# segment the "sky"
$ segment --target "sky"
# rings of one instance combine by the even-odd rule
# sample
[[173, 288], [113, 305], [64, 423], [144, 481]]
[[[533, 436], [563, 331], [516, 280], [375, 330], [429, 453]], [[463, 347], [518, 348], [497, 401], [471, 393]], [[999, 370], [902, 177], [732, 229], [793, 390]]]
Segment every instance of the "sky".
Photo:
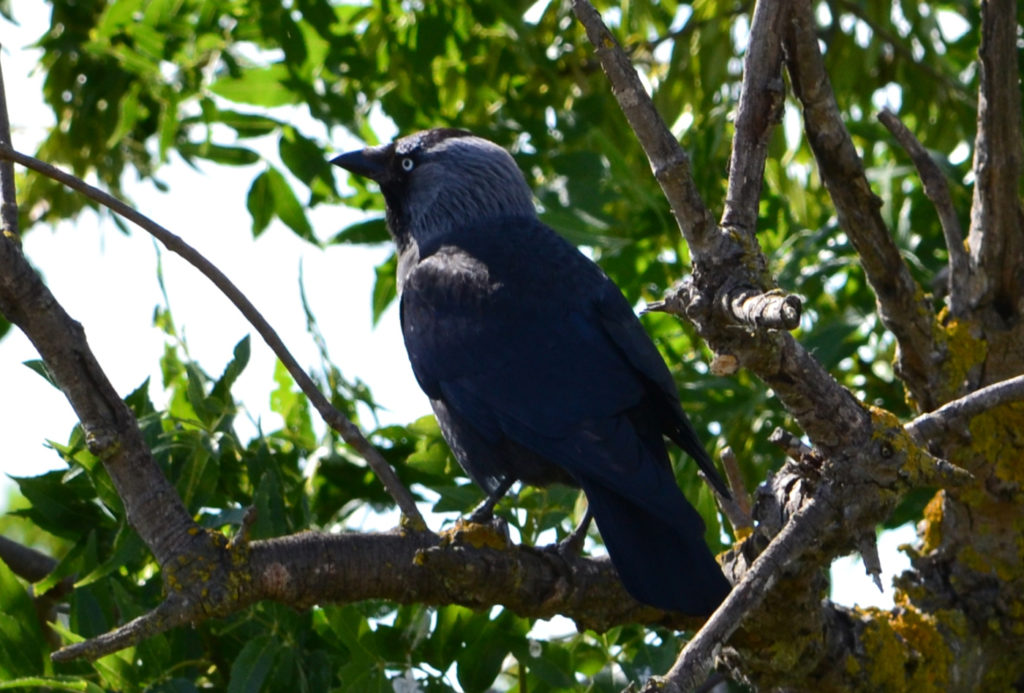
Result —
[[[197, 171], [177, 159], [159, 172], [170, 192], [159, 193], [150, 184], [126, 181], [125, 188], [136, 208], [183, 238], [226, 273], [274, 326], [301, 365], [313, 370], [319, 361], [313, 340], [307, 335], [299, 291], [300, 266], [309, 300], [333, 358], [348, 379], [363, 379], [385, 409], [381, 422], [407, 422], [430, 412], [426, 397], [417, 388], [403, 346], [394, 305], [373, 328], [370, 308], [375, 266], [388, 256], [390, 249], [351, 246], [313, 247], [277, 222], [254, 241], [244, 200], [257, 168], [234, 168], [204, 165]], [[165, 402], [157, 363], [167, 337], [152, 325], [153, 309], [164, 304], [157, 280], [157, 250], [148, 235], [137, 228], [125, 236], [107, 215], [87, 214], [53, 228], [35, 228], [24, 237], [24, 250], [63, 307], [84, 326], [88, 342], [117, 391], [125, 395], [151, 377], [151, 398], [158, 404]], [[172, 314], [193, 355], [210, 375], [219, 375], [239, 339], [252, 332], [252, 359], [233, 390], [251, 417], [269, 431], [281, 423], [268, 406], [275, 358], [237, 311], [204, 277], [178, 257], [164, 250], [161, 262]], [[0, 343], [0, 437], [0, 505], [11, 487], [8, 476], [31, 476], [65, 466], [45, 441], [65, 442], [76, 420], [64, 396], [22, 363], [39, 357], [25, 337], [15, 328]], [[43, 76], [36, 66], [39, 53], [27, 47], [47, 28], [47, 7], [43, 4], [16, 5], [20, 27], [0, 19], [0, 55], [15, 148], [30, 154], [55, 120], [40, 98]], [[910, 564], [896, 546], [914, 540], [913, 526], [883, 534], [880, 546], [886, 592], [880, 595], [856, 558], [839, 559], [833, 567], [833, 597], [846, 604], [892, 606], [891, 576]], [[327, 238], [359, 218], [355, 211], [323, 206], [310, 212], [310, 220], [319, 238]], [[330, 133], [314, 125], [309, 132], [343, 152], [360, 144], [340, 132]], [[247, 436], [244, 421], [239, 435]]]

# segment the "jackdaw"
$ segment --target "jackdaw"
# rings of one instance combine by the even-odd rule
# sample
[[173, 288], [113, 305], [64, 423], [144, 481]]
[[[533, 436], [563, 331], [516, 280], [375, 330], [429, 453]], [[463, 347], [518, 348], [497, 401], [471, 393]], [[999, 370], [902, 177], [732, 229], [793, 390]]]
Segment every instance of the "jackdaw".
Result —
[[387, 224], [397, 245], [401, 327], [415, 377], [429, 398], [443, 434], [459, 464], [489, 498], [470, 519], [488, 521], [494, 505], [516, 481], [541, 486], [557, 482], [582, 488], [612, 561], [627, 590], [640, 601], [662, 609], [703, 616], [714, 610], [729, 592], [729, 584], [703, 540], [704, 524], [675, 482], [663, 434], [690, 454], [721, 494], [729, 495], [679, 403], [677, 388], [663, 360], [623, 295], [598, 266], [538, 219], [529, 186], [510, 154], [496, 144], [459, 129], [433, 129], [334, 158], [332, 163], [377, 182], [385, 199]]

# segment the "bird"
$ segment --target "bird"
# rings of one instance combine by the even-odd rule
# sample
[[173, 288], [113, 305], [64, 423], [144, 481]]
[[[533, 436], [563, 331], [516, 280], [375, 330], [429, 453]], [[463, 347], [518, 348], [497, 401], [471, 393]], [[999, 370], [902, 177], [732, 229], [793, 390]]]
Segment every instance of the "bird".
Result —
[[559, 482], [581, 489], [613, 565], [627, 592], [644, 604], [693, 616], [709, 616], [730, 591], [730, 585], [704, 540], [704, 521], [678, 488], [671, 466], [665, 435], [691, 456], [720, 495], [730, 496], [680, 403], [677, 387], [665, 363], [622, 292], [592, 260], [539, 219], [531, 188], [509, 151], [463, 129], [435, 128], [336, 156], [331, 163], [377, 183], [384, 198], [386, 222], [398, 254], [397, 283], [402, 334], [415, 378], [429, 400], [442, 434], [463, 470], [488, 496], [468, 519], [488, 522], [495, 505], [516, 482], [540, 487]]

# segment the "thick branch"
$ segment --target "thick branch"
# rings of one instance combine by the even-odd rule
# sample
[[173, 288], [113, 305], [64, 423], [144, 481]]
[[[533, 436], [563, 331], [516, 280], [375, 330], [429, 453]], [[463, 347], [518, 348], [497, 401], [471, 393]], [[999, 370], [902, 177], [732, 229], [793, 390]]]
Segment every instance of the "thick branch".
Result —
[[412, 496], [380, 453], [344, 415], [330, 404], [290, 353], [277, 333], [241, 291], [215, 266], [182, 239], [114, 197], [52, 166], [0, 144], [0, 158], [12, 160], [47, 176], [85, 195], [134, 223], [155, 237], [169, 249], [181, 256], [215, 284], [249, 321], [284, 365], [326, 423], [339, 433], [369, 464], [399, 507], [406, 518], [419, 528], [427, 528]]
[[936, 208], [947, 248], [949, 269], [948, 286], [950, 313], [955, 317], [963, 317], [967, 310], [967, 289], [970, 271], [969, 256], [964, 246], [963, 232], [951, 198], [946, 178], [927, 151], [895, 114], [887, 110], [878, 113], [878, 118], [910, 156], [918, 172], [925, 193]]
[[317, 604], [358, 602], [368, 599], [382, 599], [403, 604], [458, 604], [481, 609], [500, 604], [526, 618], [550, 618], [559, 613], [575, 620], [580, 629], [604, 630], [625, 623], [648, 623], [693, 630], [700, 620], [664, 612], [636, 602], [623, 588], [608, 558], [566, 557], [554, 547], [507, 546], [489, 527], [484, 538], [477, 532], [484, 526], [468, 525], [473, 529], [443, 535], [404, 532], [327, 534], [310, 532], [233, 547], [225, 546], [224, 562], [235, 566], [226, 581], [208, 587], [223, 596], [221, 603], [199, 604], [173, 596], [154, 611], [96, 639], [65, 647], [53, 659], [94, 658], [124, 648], [146, 637], [187, 622], [198, 622], [213, 616], [222, 616], [266, 598], [301, 609]]
[[902, 379], [923, 410], [933, 409], [936, 388], [931, 381], [934, 376], [933, 358], [932, 319], [929, 307], [890, 235], [879, 212], [880, 201], [870, 189], [861, 160], [843, 123], [820, 52], [813, 11], [809, 0], [793, 0], [793, 11], [785, 42], [787, 66], [795, 92], [803, 107], [805, 129], [823, 180], [835, 205], [840, 223], [849, 236], [860, 257], [866, 277], [875, 292], [880, 319], [896, 338], [899, 346], [898, 370]]
[[982, 14], [981, 69], [974, 165], [975, 183], [969, 237], [974, 282], [971, 299], [973, 305], [992, 304], [1003, 317], [1019, 314], [1019, 305], [1024, 296], [1024, 225], [1022, 221], [1018, 193], [1021, 171], [1022, 150], [1020, 76], [1017, 59], [1017, 12], [1015, 0], [983, 0], [981, 7]]

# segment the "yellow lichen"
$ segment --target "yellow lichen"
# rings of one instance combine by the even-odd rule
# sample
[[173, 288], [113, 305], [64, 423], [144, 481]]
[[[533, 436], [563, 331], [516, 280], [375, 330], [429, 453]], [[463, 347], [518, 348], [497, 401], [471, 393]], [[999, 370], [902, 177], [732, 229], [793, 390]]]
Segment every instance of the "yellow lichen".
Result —
[[911, 607], [903, 607], [887, 612], [875, 608], [862, 610], [867, 619], [861, 638], [866, 660], [872, 665], [866, 669], [858, 663], [845, 662], [845, 669], [853, 675], [863, 671], [867, 676], [863, 689], [882, 692], [911, 691], [928, 693], [948, 690], [950, 670], [954, 663], [951, 651], [939, 629], [940, 623], [936, 617], [922, 613]]
[[940, 394], [940, 401], [946, 401], [956, 395], [971, 369], [984, 362], [988, 351], [987, 342], [975, 336], [976, 326], [970, 322], [948, 317], [948, 312], [944, 308], [935, 324], [934, 340], [947, 354], [942, 366], [943, 382], [945, 392]]
[[478, 548], [490, 547], [496, 549], [506, 549], [509, 545], [509, 539], [489, 524], [469, 522], [460, 518], [452, 528], [441, 533], [441, 545], [468, 545]]
[[932, 498], [925, 507], [922, 514], [923, 526], [921, 554], [927, 554], [939, 547], [942, 539], [942, 529], [943, 509], [945, 498], [945, 490], [939, 490]]
[[1014, 402], [985, 412], [973, 418], [969, 425], [973, 443], [972, 452], [979, 453], [994, 466], [995, 476], [1004, 481], [1024, 485], [1024, 426], [1024, 403]]
[[903, 655], [904, 646], [888, 622], [883, 618], [876, 617], [869, 621], [862, 635], [866, 661], [871, 663], [870, 667], [864, 670], [868, 677], [867, 682], [873, 691], [907, 691]]
[[933, 615], [925, 614], [915, 609], [902, 609], [897, 611], [892, 623], [894, 631], [922, 658], [921, 664], [913, 669], [912, 680], [906, 690], [921, 691], [930, 690], [943, 691], [948, 690], [949, 672], [953, 662], [953, 656], [943, 634], [939, 632], [937, 620]]

